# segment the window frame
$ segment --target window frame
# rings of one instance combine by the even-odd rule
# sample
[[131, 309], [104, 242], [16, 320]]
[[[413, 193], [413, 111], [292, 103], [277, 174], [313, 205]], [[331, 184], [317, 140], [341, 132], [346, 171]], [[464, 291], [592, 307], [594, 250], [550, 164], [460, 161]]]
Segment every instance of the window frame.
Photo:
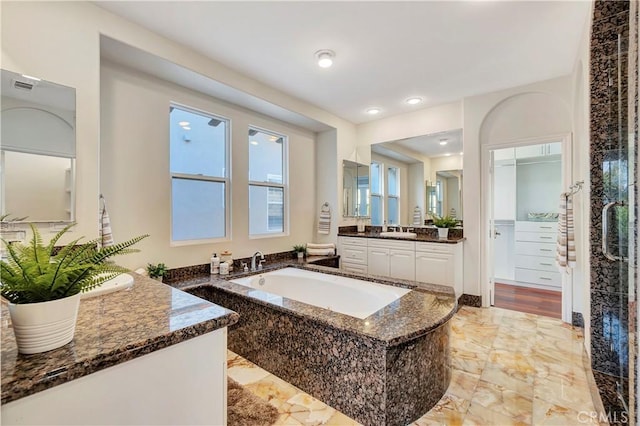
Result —
[[388, 208], [389, 206], [389, 199], [394, 199], [396, 200], [398, 219], [397, 217], [398, 223], [393, 224], [388, 221], [387, 225], [396, 226], [400, 225], [400, 219], [401, 215], [400, 206], [400, 190], [401, 186], [400, 181], [401, 177], [400, 176], [401, 168], [393, 165], [385, 165], [386, 174], [386, 184], [388, 185], [390, 181], [389, 176], [389, 171], [394, 168], [396, 176], [395, 179], [396, 187], [394, 192], [398, 195], [391, 195], [391, 190], [387, 187], [385, 199], [385, 205], [386, 217], [389, 218]]
[[[289, 236], [290, 232], [289, 213], [289, 138], [287, 135], [263, 128], [259, 126], [249, 125], [247, 129], [247, 135], [252, 130], [272, 136], [282, 138], [282, 183], [253, 181], [250, 179], [251, 167], [251, 155], [248, 151], [247, 160], [247, 175], [248, 180], [247, 187], [248, 206], [247, 211], [248, 239], [259, 239]], [[250, 190], [252, 186], [257, 187], [282, 189], [283, 195], [283, 228], [282, 232], [255, 234], [251, 234], [251, 211]], [[250, 147], [250, 138], [247, 136], [247, 147]]]
[[[386, 218], [385, 209], [385, 189], [384, 185], [386, 180], [384, 174], [380, 172], [384, 169], [384, 164], [378, 161], [372, 160], [370, 164], [370, 182], [373, 182], [373, 178], [372, 173], [374, 169], [373, 164], [377, 164], [378, 176], [378, 187], [381, 191], [381, 193], [376, 193], [371, 188], [370, 196], [370, 216], [373, 217], [373, 203], [374, 198], [380, 200], [380, 224], [374, 224], [372, 221], [372, 226], [382, 226], [385, 222]], [[374, 187], [370, 183], [370, 188]]]
[[[232, 227], [231, 221], [232, 215], [231, 194], [232, 190], [231, 185], [231, 136], [232, 120], [228, 117], [172, 101], [169, 105], [169, 131], [171, 127], [170, 116], [171, 108], [176, 108], [192, 113], [206, 116], [221, 121], [225, 123], [225, 139], [224, 143], [225, 151], [225, 176], [221, 177], [209, 176], [200, 174], [174, 173], [171, 170], [171, 140], [169, 136], [169, 171], [170, 203], [170, 214], [169, 229], [170, 247], [174, 247], [207, 244], [231, 241], [233, 236], [231, 235]], [[173, 179], [181, 179], [220, 183], [224, 184], [224, 199], [225, 207], [224, 209], [225, 235], [222, 237], [182, 240], [173, 240], [173, 218], [174, 214], [173, 207]]]

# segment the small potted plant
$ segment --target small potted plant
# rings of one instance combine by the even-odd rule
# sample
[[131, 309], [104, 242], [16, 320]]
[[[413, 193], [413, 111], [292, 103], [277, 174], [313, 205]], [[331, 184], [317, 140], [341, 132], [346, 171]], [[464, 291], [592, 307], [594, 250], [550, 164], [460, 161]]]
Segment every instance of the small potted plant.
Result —
[[448, 237], [449, 228], [452, 228], [458, 226], [459, 221], [451, 216], [442, 216], [432, 215], [433, 219], [433, 223], [438, 229], [439, 239], [447, 239]]
[[293, 251], [297, 254], [297, 258], [300, 260], [302, 260], [303, 259], [305, 254], [306, 254], [306, 246], [304, 245], [294, 245], [293, 247]]
[[149, 277], [157, 280], [161, 282], [162, 282], [163, 278], [167, 271], [166, 265], [164, 263], [160, 263], [156, 264], [149, 263], [147, 266], [147, 270]]
[[8, 307], [19, 352], [25, 354], [41, 353], [64, 345], [73, 339], [81, 293], [100, 286], [105, 282], [128, 270], [107, 260], [114, 255], [130, 253], [138, 250], [128, 248], [149, 235], [143, 235], [115, 245], [98, 248], [98, 239], [79, 244], [80, 237], [58, 250], [55, 243], [75, 224], [70, 224], [57, 233], [45, 247], [36, 225], [30, 224], [33, 235], [31, 241], [25, 244], [19, 243], [10, 244], [3, 240], [7, 253], [7, 260], [0, 260], [0, 270], [2, 277], [0, 288], [0, 295], [9, 302]]

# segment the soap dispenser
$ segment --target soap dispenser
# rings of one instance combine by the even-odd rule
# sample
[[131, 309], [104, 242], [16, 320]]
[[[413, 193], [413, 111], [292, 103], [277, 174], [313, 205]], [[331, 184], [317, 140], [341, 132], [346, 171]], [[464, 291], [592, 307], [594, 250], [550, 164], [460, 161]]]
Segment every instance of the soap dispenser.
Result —
[[213, 276], [213, 274], [218, 274], [219, 272], [220, 258], [218, 258], [216, 253], [213, 253], [211, 259], [210, 268], [210, 272]]
[[382, 232], [387, 232], [387, 225], [386, 221], [387, 220], [383, 221], [382, 230]]

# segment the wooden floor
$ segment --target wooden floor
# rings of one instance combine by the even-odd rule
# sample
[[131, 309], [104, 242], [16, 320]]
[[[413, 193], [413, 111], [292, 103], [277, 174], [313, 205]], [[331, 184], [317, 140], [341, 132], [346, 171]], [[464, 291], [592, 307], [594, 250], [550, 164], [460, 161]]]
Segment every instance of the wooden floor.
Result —
[[561, 292], [557, 291], [545, 290], [511, 285], [499, 283], [495, 283], [495, 290], [494, 305], [501, 308], [551, 317], [556, 318], [561, 318]]

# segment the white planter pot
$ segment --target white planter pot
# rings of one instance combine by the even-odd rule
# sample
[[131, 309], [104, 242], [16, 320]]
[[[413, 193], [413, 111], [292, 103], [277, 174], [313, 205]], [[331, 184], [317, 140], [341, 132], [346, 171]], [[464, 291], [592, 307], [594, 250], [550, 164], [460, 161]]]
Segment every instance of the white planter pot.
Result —
[[447, 239], [448, 237], [449, 228], [436, 228], [438, 229], [438, 233], [439, 239]]
[[300, 261], [301, 260], [304, 258], [304, 252], [297, 252], [297, 257]]
[[19, 352], [23, 354], [34, 354], [55, 349], [70, 342], [74, 336], [80, 299], [80, 293], [74, 296], [47, 302], [24, 304], [9, 304], [9, 310], [13, 328]]

